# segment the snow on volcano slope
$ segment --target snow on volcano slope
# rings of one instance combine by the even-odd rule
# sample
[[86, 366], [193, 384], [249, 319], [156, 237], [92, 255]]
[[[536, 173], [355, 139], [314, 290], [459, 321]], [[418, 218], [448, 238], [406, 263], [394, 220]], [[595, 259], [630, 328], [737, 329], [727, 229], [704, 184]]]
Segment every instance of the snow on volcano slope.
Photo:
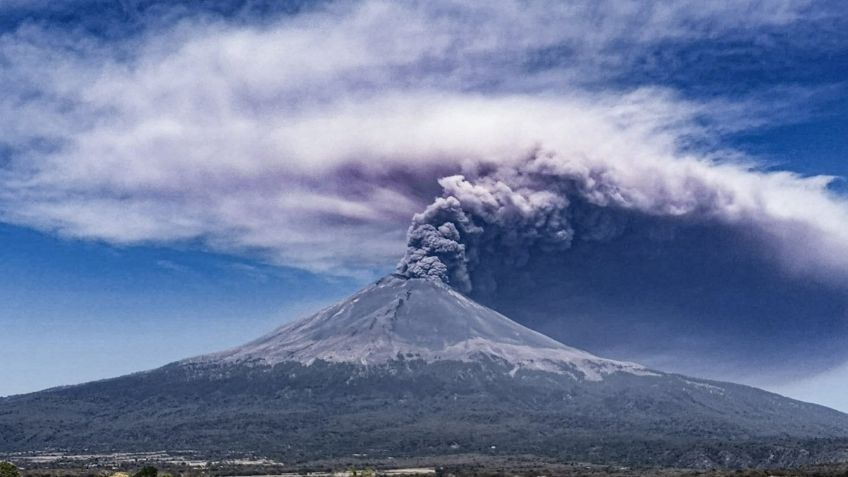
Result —
[[544, 371], [570, 375], [589, 380], [601, 380], [604, 375], [617, 372], [645, 375], [654, 373], [637, 364], [607, 360], [565, 345], [519, 324], [498, 313], [471, 300], [441, 282], [422, 279], [411, 279], [390, 275], [362, 290], [345, 300], [306, 318], [290, 323], [259, 339], [231, 350], [190, 359], [186, 363], [257, 363], [271, 365], [288, 361], [310, 364], [316, 360], [373, 365], [397, 359], [420, 359], [430, 362], [439, 360], [470, 361], [485, 359], [501, 360], [510, 365], [513, 373], [521, 369]]

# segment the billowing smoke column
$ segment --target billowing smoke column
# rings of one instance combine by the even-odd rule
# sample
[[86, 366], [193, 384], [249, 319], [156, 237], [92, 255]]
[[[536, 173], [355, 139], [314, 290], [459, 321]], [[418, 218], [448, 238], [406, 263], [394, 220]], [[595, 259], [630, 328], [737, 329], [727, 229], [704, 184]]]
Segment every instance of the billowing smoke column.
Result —
[[[776, 191], [792, 190], [777, 177], [732, 165], [721, 165], [689, 159], [657, 161], [633, 160], [591, 160], [565, 157], [554, 152], [537, 150], [523, 158], [440, 179], [443, 195], [414, 217], [408, 232], [407, 250], [396, 271], [411, 277], [439, 279], [466, 293], [491, 291], [498, 286], [495, 275], [519, 270], [534, 256], [555, 256], [579, 242], [607, 242], [628, 232], [651, 238], [673, 232], [674, 227], [695, 223], [723, 224], [735, 228], [735, 233], [758, 235], [763, 250], [779, 246], [788, 228], [780, 225], [776, 215], [787, 213], [786, 202]], [[801, 190], [815, 185], [799, 179], [793, 188]]]
[[[616, 234], [619, 226], [611, 214], [602, 209], [615, 203], [614, 187], [607, 189], [605, 184], [575, 170], [568, 169], [555, 171], [549, 167], [550, 161], [562, 161], [553, 154], [537, 154], [517, 166], [505, 166], [474, 178], [458, 175], [442, 178], [439, 182], [444, 192], [443, 197], [438, 198], [421, 213], [415, 215], [408, 232], [408, 248], [396, 271], [407, 276], [441, 280], [466, 293], [473, 289], [472, 275], [484, 255], [504, 266], [519, 267], [526, 263], [532, 250], [552, 252], [569, 248], [579, 231], [581, 239], [598, 240]], [[475, 283], [485, 279], [475, 276]]]
[[[413, 218], [408, 234], [408, 248], [396, 271], [407, 276], [441, 280], [478, 301], [554, 338], [598, 353], [643, 362], [662, 368], [717, 376], [743, 362], [762, 370], [776, 370], [790, 362], [821, 369], [845, 362], [844, 337], [848, 298], [844, 263], [828, 242], [844, 231], [838, 220], [804, 221], [804, 207], [816, 217], [843, 216], [839, 205], [823, 199], [822, 179], [759, 171], [739, 164], [714, 162], [692, 158], [596, 157], [537, 151], [520, 159], [470, 167], [461, 174], [440, 179], [443, 194]], [[829, 350], [811, 355], [809, 349]]]

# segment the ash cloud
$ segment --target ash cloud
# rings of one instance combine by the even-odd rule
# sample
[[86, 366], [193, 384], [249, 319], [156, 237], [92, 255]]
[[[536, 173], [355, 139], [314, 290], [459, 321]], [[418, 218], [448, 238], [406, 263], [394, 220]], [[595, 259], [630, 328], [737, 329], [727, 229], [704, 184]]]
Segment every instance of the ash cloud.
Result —
[[[534, 253], [545, 255], [565, 252], [577, 242], [604, 242], [651, 222], [656, 223], [639, 232], [655, 236], [672, 233], [677, 224], [713, 224], [753, 236], [762, 254], [781, 266], [787, 272], [831, 283], [846, 284], [846, 263], [831, 247], [846, 231], [835, 217], [846, 214], [846, 207], [825, 191], [827, 180], [764, 172], [738, 164], [718, 164], [701, 159], [681, 157], [657, 161], [633, 161], [622, 158], [573, 158], [539, 148], [527, 156], [504, 165], [440, 179], [443, 195], [414, 217], [408, 232], [407, 251], [397, 267], [397, 273], [443, 280], [465, 293], [490, 291], [498, 286], [491, 269], [522, 268]], [[801, 250], [798, 244], [816, 242], [816, 247]], [[814, 218], [806, 212], [812, 207], [820, 214]], [[834, 221], [821, 220], [832, 213]]]
[[432, 278], [444, 281], [465, 292], [470, 292], [473, 287], [471, 275], [486, 251], [498, 251], [500, 261], [506, 265], [519, 266], [526, 261], [526, 252], [530, 246], [561, 250], [569, 247], [574, 235], [569, 216], [569, 200], [564, 194], [540, 188], [525, 176], [522, 184], [511, 185], [498, 177], [483, 177], [473, 183], [460, 174], [440, 179], [445, 195], [438, 199], [423, 212], [415, 215], [409, 230], [407, 252], [397, 268], [398, 273], [413, 277]]
[[481, 167], [439, 180], [443, 193], [414, 218], [408, 232], [407, 250], [396, 271], [408, 276], [440, 280], [519, 321], [556, 339], [606, 356], [634, 360], [663, 369], [715, 378], [757, 383], [797, 379], [797, 374], [841, 365], [848, 356], [842, 342], [848, 331], [848, 270], [832, 241], [844, 231], [843, 223], [821, 219], [846, 213], [842, 204], [823, 190], [825, 181], [760, 171], [738, 164], [723, 164], [681, 157], [665, 160], [660, 168], [648, 161], [631, 162], [623, 158], [606, 161], [539, 150], [498, 167]]

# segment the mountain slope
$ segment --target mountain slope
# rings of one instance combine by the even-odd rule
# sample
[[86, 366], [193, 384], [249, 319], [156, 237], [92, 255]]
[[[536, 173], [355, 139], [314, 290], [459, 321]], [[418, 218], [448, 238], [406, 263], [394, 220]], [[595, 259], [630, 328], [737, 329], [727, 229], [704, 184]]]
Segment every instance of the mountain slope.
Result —
[[0, 452], [57, 448], [92, 451], [194, 449], [211, 456], [223, 450], [260, 453], [291, 462], [358, 453], [379, 457], [457, 453], [537, 454], [567, 460], [685, 466], [789, 465], [848, 459], [848, 415], [741, 385], [707, 381], [648, 370], [638, 365], [607, 360], [558, 343], [468, 299], [438, 282], [389, 276], [349, 298], [310, 317], [285, 326], [260, 339], [231, 350], [193, 358], [144, 373], [0, 400]]
[[599, 358], [584, 351], [569, 347], [521, 325], [490, 309], [476, 303], [440, 282], [420, 279], [407, 279], [393, 275], [385, 278], [357, 293], [347, 300], [327, 308], [314, 315], [287, 325], [255, 341], [228, 351], [189, 360], [185, 363], [235, 363], [256, 362], [267, 365], [290, 361], [308, 364], [317, 360], [354, 363], [365, 365], [387, 363], [400, 355], [408, 359], [421, 359], [427, 362], [446, 360], [469, 362], [485, 357], [502, 360], [516, 369], [531, 369], [578, 376], [596, 381], [606, 374], [617, 372], [648, 374], [652, 373], [638, 365]]

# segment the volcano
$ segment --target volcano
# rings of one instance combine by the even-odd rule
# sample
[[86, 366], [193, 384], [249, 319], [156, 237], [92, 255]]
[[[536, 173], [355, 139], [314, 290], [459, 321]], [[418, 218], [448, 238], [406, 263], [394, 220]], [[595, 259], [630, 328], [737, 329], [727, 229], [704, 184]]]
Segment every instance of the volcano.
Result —
[[638, 364], [605, 359], [555, 341], [465, 297], [442, 282], [392, 275], [309, 317], [288, 324], [243, 346], [166, 365], [162, 368], [117, 378], [0, 399], [0, 452], [55, 450], [114, 452], [188, 449], [211, 455], [226, 450], [274, 457], [288, 462], [366, 454], [376, 459], [403, 456], [518, 454], [603, 463], [669, 465], [690, 467], [792, 465], [848, 459], [848, 415], [746, 386], [698, 379], [648, 369]]
[[272, 366], [283, 362], [297, 362], [308, 366], [318, 360], [334, 363], [349, 363], [361, 365], [384, 365], [395, 360], [421, 360], [426, 363], [449, 361], [468, 363], [484, 361], [496, 361], [511, 368], [512, 375], [521, 370], [536, 370], [569, 375], [577, 379], [599, 380], [605, 375], [618, 372], [651, 374], [639, 365], [603, 359], [567, 346], [521, 325], [492, 310], [473, 301], [439, 281], [406, 278], [392, 274], [349, 298], [310, 317], [285, 326], [258, 340], [235, 349], [185, 361], [185, 363], [236, 364], [253, 363]]

